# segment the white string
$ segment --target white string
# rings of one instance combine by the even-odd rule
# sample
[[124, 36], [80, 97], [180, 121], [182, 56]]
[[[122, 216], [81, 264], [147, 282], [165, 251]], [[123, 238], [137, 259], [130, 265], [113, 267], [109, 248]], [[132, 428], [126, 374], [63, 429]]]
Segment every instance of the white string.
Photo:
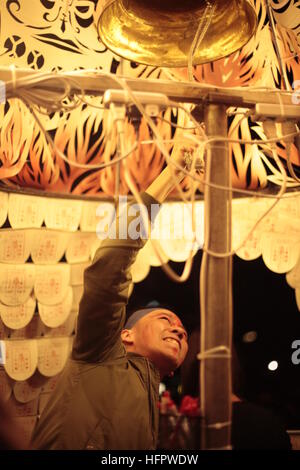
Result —
[[220, 430], [227, 427], [230, 427], [232, 423], [232, 421], [227, 421], [229, 422], [219, 422], [211, 424], [203, 424], [203, 427], [211, 429], [215, 429]]
[[213, 448], [205, 449], [209, 451], [210, 450], [231, 450], [234, 448], [230, 445], [221, 447]]
[[193, 68], [193, 59], [197, 49], [198, 49], [202, 42], [212, 21], [213, 15], [216, 9], [216, 5], [211, 5], [211, 3], [206, 0], [207, 5], [198, 27], [192, 43], [188, 55], [188, 76], [190, 81], [194, 81]]
[[[204, 360], [214, 358], [230, 358], [232, 357], [230, 348], [224, 345], [221, 345], [204, 351], [198, 354], [197, 355], [197, 359], [200, 360]], [[216, 354], [214, 353], [219, 353], [217, 352], [223, 352], [223, 354]]]

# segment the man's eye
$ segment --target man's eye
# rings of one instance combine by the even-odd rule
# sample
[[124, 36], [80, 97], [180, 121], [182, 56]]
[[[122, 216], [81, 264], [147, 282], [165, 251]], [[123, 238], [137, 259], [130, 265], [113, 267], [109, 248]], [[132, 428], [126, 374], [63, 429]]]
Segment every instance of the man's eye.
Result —
[[161, 317], [161, 319], [168, 320], [166, 321], [170, 322], [170, 319], [167, 317]]

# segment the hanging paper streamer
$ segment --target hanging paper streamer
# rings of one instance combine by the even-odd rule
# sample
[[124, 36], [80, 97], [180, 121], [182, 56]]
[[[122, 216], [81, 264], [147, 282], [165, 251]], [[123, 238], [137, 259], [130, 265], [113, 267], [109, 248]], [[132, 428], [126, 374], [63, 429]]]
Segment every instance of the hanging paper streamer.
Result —
[[47, 210], [45, 213], [45, 223], [48, 229], [52, 229], [70, 231], [76, 231], [79, 225], [80, 220], [82, 211], [82, 201], [77, 200], [55, 199], [50, 198], [47, 204]]
[[31, 230], [32, 242], [32, 246], [31, 255], [32, 259], [35, 264], [57, 264], [64, 254], [67, 248], [70, 235], [70, 233], [63, 232], [61, 231], [49, 230], [45, 228], [41, 228], [40, 230]]
[[6, 346], [6, 361], [4, 367], [8, 375], [13, 379], [18, 381], [22, 381], [26, 380], [33, 375], [37, 366], [38, 358], [38, 353], [37, 344], [36, 340], [27, 340], [23, 341], [17, 340], [7, 340], [5, 344]]
[[71, 286], [67, 286], [67, 290], [66, 295], [62, 302], [58, 304], [52, 305], [45, 305], [38, 301], [38, 308], [40, 316], [44, 324], [48, 327], [52, 328], [56, 328], [63, 324], [67, 319], [70, 314], [72, 306], [73, 298], [73, 291]]
[[34, 288], [35, 295], [37, 299], [41, 304], [50, 305], [56, 305], [63, 302], [67, 294], [67, 291], [70, 279], [70, 266], [66, 263], [60, 263], [54, 266], [36, 266], [36, 279], [35, 283]]
[[201, 245], [203, 245], [204, 235], [204, 208], [203, 203], [196, 202], [194, 208], [195, 236], [193, 233], [192, 218], [192, 204], [172, 203], [163, 205], [161, 211], [156, 219], [152, 236], [161, 241], [162, 250], [168, 258], [174, 261], [181, 262], [186, 261], [191, 251], [195, 254]]
[[0, 301], [4, 304], [10, 306], [14, 306], [26, 303], [28, 300], [33, 288], [35, 280], [35, 268], [32, 264], [17, 265], [0, 264]]
[[18, 329], [23, 328], [29, 324], [32, 319], [35, 310], [36, 302], [34, 298], [30, 296], [26, 303], [14, 306], [8, 306], [0, 303], [0, 315], [5, 325], [9, 328], [14, 329]]
[[37, 228], [41, 226], [43, 222], [43, 218], [46, 211], [46, 202], [45, 198], [35, 196], [21, 195], [13, 193], [9, 195], [8, 214], [9, 221], [13, 229], [32, 228]]
[[71, 235], [66, 252], [66, 258], [69, 263], [78, 263], [88, 261], [90, 257], [90, 253], [91, 249], [93, 243], [97, 242], [96, 234], [85, 233], [78, 231]]
[[[248, 261], [256, 259], [261, 256], [262, 250], [260, 242], [261, 238], [261, 233], [259, 230], [255, 230], [249, 235], [250, 232], [253, 227], [254, 223], [240, 221], [235, 223], [233, 228], [232, 235], [232, 245], [234, 250], [241, 246], [239, 250], [236, 251], [237, 256], [244, 260]], [[241, 247], [242, 242], [243, 244]]]
[[40, 373], [47, 377], [52, 377], [56, 375], [62, 371], [65, 365], [69, 355], [71, 348], [71, 342], [70, 338], [46, 338], [38, 341], [38, 369]]
[[31, 339], [40, 337], [44, 335], [46, 327], [45, 327], [37, 313], [35, 313], [32, 319], [29, 323], [25, 328], [10, 330], [10, 337], [13, 339]]
[[253, 260], [258, 258], [262, 253], [260, 242], [262, 230], [265, 226], [259, 225], [255, 231], [254, 230], [250, 236], [249, 234], [257, 221], [267, 210], [271, 202], [258, 198], [246, 198], [238, 200], [233, 200], [232, 207], [232, 246], [233, 250], [237, 250], [243, 242], [243, 245], [236, 253], [239, 257], [245, 260]]
[[84, 201], [80, 224], [81, 231], [86, 232], [90, 232], [95, 233], [98, 231], [101, 233], [106, 233], [108, 230], [109, 222], [111, 222], [115, 209], [113, 204], [108, 202], [96, 202]]
[[18, 230], [4, 229], [0, 231], [0, 262], [5, 263], [11, 263], [18, 264], [25, 263], [28, 258], [29, 257], [32, 245], [32, 241], [29, 230]]
[[0, 192], [0, 226], [1, 226], [5, 223], [8, 213], [8, 193], [2, 192]]
[[64, 337], [71, 336], [75, 330], [76, 325], [77, 313], [78, 312], [71, 312], [68, 317], [66, 321], [61, 325], [59, 327], [53, 328], [48, 328], [45, 333], [45, 337]]

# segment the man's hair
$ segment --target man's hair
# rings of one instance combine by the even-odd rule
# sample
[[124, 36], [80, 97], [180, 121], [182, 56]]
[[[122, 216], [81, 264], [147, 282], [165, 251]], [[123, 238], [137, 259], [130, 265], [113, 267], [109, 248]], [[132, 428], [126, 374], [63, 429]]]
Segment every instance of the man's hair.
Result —
[[148, 308], [140, 309], [134, 312], [128, 319], [125, 324], [124, 328], [126, 329], [130, 329], [143, 317], [147, 315], [153, 311], [155, 311], [159, 309], [159, 307], [152, 307]]
[[153, 311], [160, 310], [167, 310], [172, 312], [176, 314], [177, 315], [174, 311], [169, 305], [165, 304], [161, 304], [158, 302], [154, 300], [145, 305], [143, 305], [130, 310], [127, 316], [127, 319], [125, 323], [124, 329], [131, 329], [140, 319], [146, 315], [147, 315]]

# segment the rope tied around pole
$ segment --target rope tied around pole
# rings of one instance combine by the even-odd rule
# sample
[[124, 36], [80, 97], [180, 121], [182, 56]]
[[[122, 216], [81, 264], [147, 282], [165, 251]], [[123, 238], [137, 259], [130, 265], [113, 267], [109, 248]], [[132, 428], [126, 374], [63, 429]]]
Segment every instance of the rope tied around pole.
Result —
[[229, 359], [232, 357], [230, 348], [224, 345], [222, 345], [209, 349], [197, 354], [197, 359], [199, 360], [203, 360], [216, 358]]

